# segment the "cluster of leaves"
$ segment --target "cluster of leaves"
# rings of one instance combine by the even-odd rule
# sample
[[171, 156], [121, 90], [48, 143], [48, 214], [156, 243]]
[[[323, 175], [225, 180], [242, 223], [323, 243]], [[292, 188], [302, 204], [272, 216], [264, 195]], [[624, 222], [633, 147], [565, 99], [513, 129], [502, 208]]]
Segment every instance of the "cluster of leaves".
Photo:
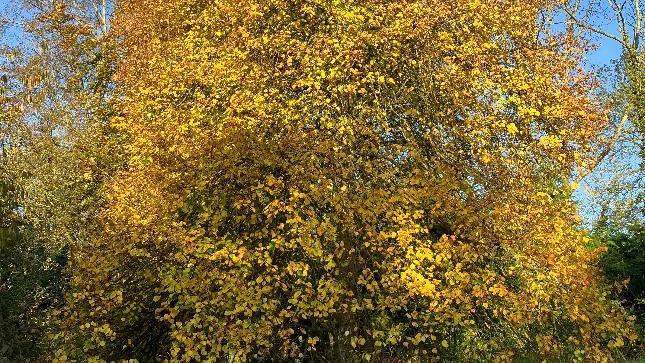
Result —
[[[641, 337], [645, 328], [645, 232], [642, 218], [628, 218], [625, 214], [617, 213], [610, 214], [604, 213], [596, 223], [592, 231], [595, 245], [605, 245], [607, 251], [601, 256], [600, 263], [605, 277], [613, 286], [614, 296], [636, 316], [637, 328]], [[639, 356], [643, 353], [637, 350], [629, 353], [635, 356]]]

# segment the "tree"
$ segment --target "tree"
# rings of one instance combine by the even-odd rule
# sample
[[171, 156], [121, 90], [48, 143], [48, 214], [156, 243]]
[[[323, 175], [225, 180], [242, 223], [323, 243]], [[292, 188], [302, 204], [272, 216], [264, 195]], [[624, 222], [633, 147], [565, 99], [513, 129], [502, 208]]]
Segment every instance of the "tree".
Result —
[[[641, 8], [641, 0], [630, 0], [620, 3], [615, 0], [608, 0], [608, 9], [602, 2], [594, 0], [583, 2], [579, 0], [564, 1], [563, 7], [571, 28], [575, 27], [579, 29], [576, 33], [583, 38], [588, 37], [589, 33], [620, 44], [622, 53], [616, 75], [619, 81], [615, 83], [616, 88], [612, 93], [614, 112], [620, 113], [614, 135], [611, 139], [609, 145], [602, 151], [597, 159], [587, 171], [587, 173], [593, 170], [607, 155], [615, 143], [620, 140], [625, 124], [630, 120], [641, 135], [641, 140], [637, 142], [642, 146], [642, 135], [645, 130], [645, 108], [644, 74], [645, 64], [645, 55], [641, 41], [645, 31], [643, 27], [644, 20]], [[592, 18], [605, 19], [607, 12], [609, 17], [614, 18], [613, 27], [616, 32], [606, 29], [600, 24], [595, 24]], [[582, 179], [586, 173], [584, 173], [578, 178]]]
[[622, 346], [636, 339], [624, 310], [607, 298], [595, 267], [599, 251], [587, 249], [588, 237], [580, 229], [568, 182], [575, 167], [591, 163], [595, 138], [608, 120], [600, 104], [589, 96], [595, 79], [580, 69], [580, 49], [573, 36], [539, 36], [538, 14], [556, 4], [543, 1], [502, 2], [488, 1], [272, 1], [124, 0], [119, 3], [113, 29], [125, 50], [116, 79], [123, 96], [111, 124], [126, 138], [126, 164], [105, 184], [106, 206], [100, 217], [105, 230], [71, 257], [71, 287], [56, 338], [59, 358], [141, 359], [314, 360], [404, 359], [505, 360], [533, 354], [546, 359], [600, 360], [615, 357]]
[[94, 1], [26, 1], [15, 11], [25, 16], [21, 34], [31, 42], [14, 46], [12, 50], [12, 61], [3, 69], [12, 87], [12, 102], [20, 107], [8, 136], [13, 140], [9, 155], [12, 170], [25, 193], [25, 214], [41, 238], [48, 239], [51, 245], [63, 246], [84, 241], [92, 216], [92, 206], [101, 174], [109, 171], [108, 156], [98, 154], [97, 144], [108, 144], [106, 123], [111, 113], [110, 101], [112, 94], [111, 79], [114, 51], [113, 44], [104, 32], [105, 26], [101, 14], [94, 14]]
[[58, 307], [66, 284], [65, 266], [68, 255], [76, 245], [84, 243], [93, 228], [94, 216], [100, 202], [97, 191], [101, 180], [109, 171], [109, 163], [115, 155], [100, 154], [97, 147], [101, 143], [104, 152], [109, 152], [110, 139], [106, 121], [110, 114], [112, 45], [106, 36], [107, 24], [104, 20], [93, 22], [92, 1], [30, 1], [12, 2], [8, 21], [2, 23], [20, 35], [3, 34], [0, 55], [1, 92], [0, 97], [0, 142], [2, 149], [0, 160], [0, 250], [0, 304], [2, 311], [0, 318], [0, 360], [15, 361], [33, 360], [48, 354], [46, 334], [50, 328], [49, 310]]
[[[645, 257], [645, 247], [642, 233], [645, 213], [644, 172], [643, 165], [645, 126], [645, 55], [641, 41], [645, 31], [643, 27], [642, 0], [620, 1], [610, 0], [605, 3], [597, 1], [566, 1], [564, 7], [571, 25], [582, 31], [580, 36], [584, 38], [598, 37], [603, 41], [618, 43], [623, 51], [620, 58], [616, 60], [614, 69], [609, 74], [605, 95], [613, 122], [609, 124], [606, 145], [600, 149], [595, 162], [577, 178], [584, 181], [589, 192], [591, 204], [597, 208], [597, 219], [592, 222], [594, 236], [597, 244], [606, 244], [608, 250], [601, 260], [606, 277], [617, 284], [628, 281], [618, 295], [626, 305], [635, 311], [642, 326], [644, 290], [642, 264]], [[612, 19], [609, 25], [600, 23], [592, 19]]]

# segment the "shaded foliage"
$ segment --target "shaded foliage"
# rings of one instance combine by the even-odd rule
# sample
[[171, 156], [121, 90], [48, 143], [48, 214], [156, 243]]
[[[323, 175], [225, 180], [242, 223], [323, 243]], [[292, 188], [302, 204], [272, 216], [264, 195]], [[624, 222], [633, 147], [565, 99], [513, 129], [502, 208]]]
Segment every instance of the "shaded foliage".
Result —
[[48, 308], [55, 306], [61, 297], [64, 284], [61, 278], [66, 254], [62, 252], [54, 256], [48, 250], [36, 243], [30, 227], [23, 219], [20, 204], [22, 193], [6, 178], [0, 181], [0, 224], [2, 233], [0, 237], [0, 308], [0, 361], [14, 362], [36, 359], [41, 355], [40, 342], [45, 338], [46, 330], [42, 318]]
[[620, 228], [613, 228], [601, 220], [595, 228], [596, 238], [605, 242], [607, 250], [600, 260], [606, 277], [618, 285], [627, 284], [619, 290], [620, 297], [628, 307], [632, 308], [643, 324], [645, 320], [645, 269], [645, 230], [642, 223], [634, 222]]

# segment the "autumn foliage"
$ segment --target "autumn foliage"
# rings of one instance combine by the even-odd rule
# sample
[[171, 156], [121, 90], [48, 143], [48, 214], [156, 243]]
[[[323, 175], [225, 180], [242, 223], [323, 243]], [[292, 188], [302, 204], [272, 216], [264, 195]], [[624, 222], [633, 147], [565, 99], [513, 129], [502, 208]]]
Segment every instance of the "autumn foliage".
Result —
[[115, 79], [121, 93], [111, 125], [122, 139], [123, 165], [102, 185], [105, 201], [99, 219], [103, 230], [72, 254], [67, 302], [54, 317], [58, 325], [51, 337], [59, 359], [219, 360], [438, 361], [508, 361], [521, 357], [552, 360], [602, 361], [615, 358], [618, 349], [636, 339], [626, 313], [605, 295], [596, 267], [599, 250], [590, 250], [571, 201], [569, 179], [577, 168], [584, 168], [606, 116], [590, 95], [595, 81], [580, 69], [580, 48], [570, 36], [544, 37], [539, 31], [538, 15], [555, 4], [545, 0], [370, 1], [310, 0], [121, 0], [112, 29], [125, 49]]

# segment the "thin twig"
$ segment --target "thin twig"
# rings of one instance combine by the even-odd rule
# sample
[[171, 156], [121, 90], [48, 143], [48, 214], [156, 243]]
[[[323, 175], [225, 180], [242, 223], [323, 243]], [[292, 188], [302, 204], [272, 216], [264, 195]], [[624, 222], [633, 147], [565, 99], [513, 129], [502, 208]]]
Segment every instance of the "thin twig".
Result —
[[569, 10], [567, 6], [562, 7], [566, 13], [575, 24], [580, 27], [601, 35], [616, 41], [626, 47], [629, 46], [624, 41], [617, 37], [581, 21]]

